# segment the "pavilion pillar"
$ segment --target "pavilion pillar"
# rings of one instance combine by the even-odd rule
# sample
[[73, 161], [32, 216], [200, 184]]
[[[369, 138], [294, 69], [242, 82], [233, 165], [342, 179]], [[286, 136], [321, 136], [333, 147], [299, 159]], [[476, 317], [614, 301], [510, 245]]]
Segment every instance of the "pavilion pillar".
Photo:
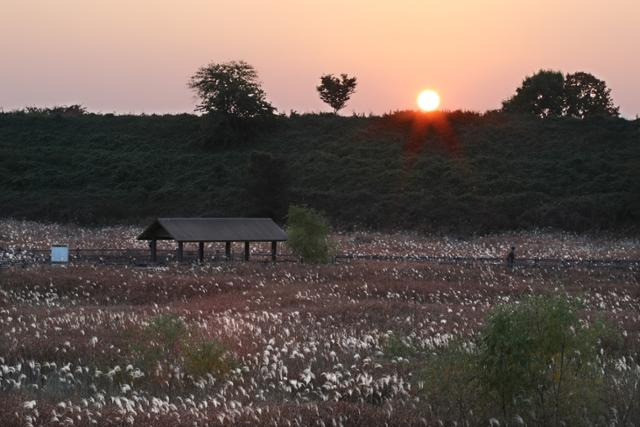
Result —
[[202, 263], [204, 260], [204, 242], [199, 242], [198, 255], [199, 262]]
[[225, 256], [228, 261], [231, 259], [231, 242], [227, 241], [226, 243], [225, 241]]
[[150, 258], [152, 263], [155, 263], [157, 260], [157, 242], [155, 239], [150, 241]]
[[277, 250], [277, 241], [272, 241], [271, 244], [271, 258], [272, 262], [276, 262]]
[[244, 260], [247, 261], [249, 260], [250, 254], [250, 243], [249, 241], [245, 241], [244, 244]]
[[183, 242], [181, 241], [178, 242], [177, 258], [179, 262], [182, 262], [183, 260]]

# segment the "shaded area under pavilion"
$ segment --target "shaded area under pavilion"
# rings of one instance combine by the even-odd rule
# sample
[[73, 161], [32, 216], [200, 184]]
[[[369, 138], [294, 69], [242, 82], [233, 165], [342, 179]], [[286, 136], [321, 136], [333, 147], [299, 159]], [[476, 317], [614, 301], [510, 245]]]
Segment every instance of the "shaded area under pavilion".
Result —
[[204, 244], [211, 242], [225, 242], [225, 256], [227, 260], [231, 259], [231, 242], [244, 242], [244, 259], [249, 260], [251, 242], [271, 242], [271, 260], [276, 262], [277, 252], [277, 242], [287, 241], [287, 233], [272, 220], [268, 218], [158, 218], [138, 236], [136, 240], [146, 240], [150, 242], [150, 250], [151, 262], [157, 262], [157, 240], [173, 240], [177, 242], [177, 261], [183, 261], [184, 255], [184, 243], [198, 243], [198, 258], [200, 262], [204, 262]]

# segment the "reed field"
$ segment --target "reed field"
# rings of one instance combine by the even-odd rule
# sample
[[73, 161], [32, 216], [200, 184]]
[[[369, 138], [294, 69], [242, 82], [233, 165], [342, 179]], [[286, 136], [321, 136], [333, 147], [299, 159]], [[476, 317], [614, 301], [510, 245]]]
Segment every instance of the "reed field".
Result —
[[[491, 310], [504, 304], [513, 304], [530, 295], [560, 295], [580, 302], [580, 322], [604, 321], [620, 338], [616, 345], [599, 341], [603, 352], [612, 352], [615, 363], [603, 384], [602, 411], [592, 424], [633, 425], [640, 413], [637, 402], [640, 373], [640, 273], [633, 268], [543, 267], [513, 267], [475, 263], [353, 260], [326, 265], [311, 265], [294, 262], [253, 262], [215, 262], [148, 267], [78, 263], [62, 266], [24, 262], [0, 268], [0, 415], [4, 425], [346, 425], [431, 425], [454, 422], [429, 397], [430, 378], [424, 374], [432, 354], [454, 340], [473, 340]], [[634, 239], [537, 232], [458, 239], [407, 234], [352, 233], [333, 235], [338, 252], [365, 254], [444, 254], [452, 256], [501, 256], [514, 244], [522, 256], [638, 259], [640, 242]], [[93, 228], [3, 220], [0, 239], [4, 259], [29, 258], [29, 249], [62, 242], [85, 247], [146, 247], [134, 240], [139, 228], [126, 226]], [[466, 425], [488, 425], [493, 414], [476, 412], [478, 418], [461, 422]]]

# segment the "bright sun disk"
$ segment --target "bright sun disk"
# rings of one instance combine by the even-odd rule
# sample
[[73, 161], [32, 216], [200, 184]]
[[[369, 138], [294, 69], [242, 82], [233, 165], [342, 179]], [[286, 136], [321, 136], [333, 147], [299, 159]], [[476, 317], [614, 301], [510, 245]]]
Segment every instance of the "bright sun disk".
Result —
[[435, 111], [439, 107], [440, 103], [440, 97], [438, 93], [433, 90], [425, 90], [419, 93], [417, 100], [417, 103], [420, 109], [427, 112]]

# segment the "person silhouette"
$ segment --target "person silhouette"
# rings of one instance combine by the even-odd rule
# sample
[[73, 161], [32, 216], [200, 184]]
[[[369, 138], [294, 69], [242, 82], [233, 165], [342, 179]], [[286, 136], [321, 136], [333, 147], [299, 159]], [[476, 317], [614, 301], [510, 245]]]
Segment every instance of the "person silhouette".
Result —
[[515, 248], [516, 247], [512, 246], [506, 258], [507, 265], [509, 268], [513, 268], [515, 261]]

